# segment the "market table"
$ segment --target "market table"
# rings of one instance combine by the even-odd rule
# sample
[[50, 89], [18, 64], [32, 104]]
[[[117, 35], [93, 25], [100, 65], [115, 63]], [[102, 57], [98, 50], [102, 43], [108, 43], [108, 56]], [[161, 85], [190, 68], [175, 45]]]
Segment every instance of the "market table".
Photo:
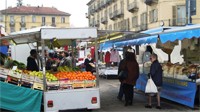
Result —
[[118, 74], [118, 67], [107, 67], [105, 68], [101, 68], [100, 67], [99, 72], [102, 76], [106, 77], [106, 79], [110, 76], [117, 76]]
[[36, 90], [35, 90], [28, 88], [22, 87], [8, 83], [0, 81], [0, 108], [3, 109], [14, 111], [21, 112], [40, 112], [41, 107], [42, 95], [42, 91]]

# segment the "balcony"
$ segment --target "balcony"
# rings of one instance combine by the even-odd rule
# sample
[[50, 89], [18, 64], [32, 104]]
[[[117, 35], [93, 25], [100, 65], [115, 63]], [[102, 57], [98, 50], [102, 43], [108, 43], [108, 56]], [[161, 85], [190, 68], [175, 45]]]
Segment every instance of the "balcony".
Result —
[[121, 9], [118, 10], [117, 9], [115, 13], [114, 11], [114, 15], [116, 12], [116, 17], [120, 17], [119, 18], [123, 16], [124, 15], [124, 11]]
[[106, 4], [106, 2], [104, 0], [100, 2], [100, 9], [101, 9], [105, 8]]
[[156, 3], [157, 5], [158, 1], [159, 0], [144, 0], [144, 2], [146, 5], [150, 5], [154, 3]]
[[14, 21], [10, 21], [9, 25], [12, 27], [13, 26], [15, 26], [15, 22]]
[[114, 13], [110, 13], [109, 16], [110, 19], [113, 20], [114, 20]]
[[170, 26], [185, 26], [187, 23], [187, 18], [177, 18], [175, 19], [171, 19], [170, 22]]
[[132, 12], [138, 11], [138, 9], [137, 2], [133, 2], [129, 4], [128, 5], [127, 9], [128, 11], [134, 13]]
[[107, 16], [101, 18], [101, 23], [103, 24], [107, 24], [108, 21]]
[[52, 23], [51, 26], [56, 27], [56, 24], [54, 23]]
[[23, 21], [21, 22], [20, 23], [21, 27], [26, 27], [26, 23]]
[[106, 0], [106, 5], [107, 5], [111, 4], [114, 0]]

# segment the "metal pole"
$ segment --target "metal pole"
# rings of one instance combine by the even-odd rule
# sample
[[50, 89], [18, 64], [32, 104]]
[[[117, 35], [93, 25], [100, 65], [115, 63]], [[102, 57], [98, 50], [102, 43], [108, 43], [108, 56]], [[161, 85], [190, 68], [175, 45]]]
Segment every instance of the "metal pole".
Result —
[[46, 70], [45, 57], [45, 43], [43, 39], [41, 40], [42, 52], [42, 62], [43, 66], [42, 70], [43, 76], [43, 100], [44, 108], [44, 112], [46, 112], [46, 107], [45, 102], [46, 104], [45, 100], [46, 102], [45, 95], [46, 90], [47, 92], [46, 83]]
[[7, 32], [7, 10], [6, 12], [7, 8], [7, 0], [5, 0], [5, 32]]
[[190, 15], [191, 17], [190, 10], [190, 0], [188, 0], [188, 5], [187, 3], [188, 7], [188, 24], [190, 24]]
[[99, 74], [98, 67], [99, 69], [98, 64], [98, 58], [97, 45], [97, 38], [95, 38], [95, 58], [96, 64], [95, 62], [96, 66], [96, 78], [97, 82], [96, 80], [96, 86], [99, 87]]

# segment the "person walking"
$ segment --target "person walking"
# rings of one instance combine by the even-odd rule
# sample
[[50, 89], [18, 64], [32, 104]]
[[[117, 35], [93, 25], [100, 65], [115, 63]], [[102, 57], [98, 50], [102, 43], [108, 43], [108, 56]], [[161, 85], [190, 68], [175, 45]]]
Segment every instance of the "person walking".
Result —
[[[163, 72], [162, 67], [159, 62], [158, 59], [158, 58], [157, 54], [155, 54], [153, 53], [150, 57], [150, 59], [152, 63], [150, 69], [149, 77], [150, 75], [152, 79], [157, 87], [158, 91], [157, 96], [157, 104], [156, 108], [159, 109], [161, 109], [160, 102], [160, 94], [161, 88], [163, 81], [162, 83]], [[151, 98], [152, 94], [148, 94], [148, 104], [144, 106], [147, 108], [152, 108]]]
[[134, 87], [139, 76], [139, 66], [137, 60], [136, 62], [135, 51], [134, 53], [133, 49], [128, 49], [125, 55], [125, 57], [123, 61], [121, 63], [119, 67], [119, 72], [120, 74], [121, 70], [127, 71], [128, 75], [126, 79], [122, 80], [119, 81], [123, 84], [122, 85], [123, 91], [125, 95], [125, 106], [127, 106], [132, 105], [134, 92], [133, 90], [133, 86]]

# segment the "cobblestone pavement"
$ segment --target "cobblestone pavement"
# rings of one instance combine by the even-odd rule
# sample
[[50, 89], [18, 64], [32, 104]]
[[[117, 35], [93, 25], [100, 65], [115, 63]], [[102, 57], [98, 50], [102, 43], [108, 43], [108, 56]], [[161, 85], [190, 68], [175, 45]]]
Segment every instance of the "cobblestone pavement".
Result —
[[93, 112], [117, 112], [115, 111], [122, 112], [128, 112], [132, 111], [137, 112], [153, 112], [157, 111], [168, 112], [199, 112], [199, 107], [195, 108], [197, 109], [192, 109], [183, 105], [170, 101], [165, 99], [161, 99], [161, 103], [162, 109], [160, 110], [155, 108], [156, 104], [156, 97], [154, 97], [153, 103], [153, 107], [152, 109], [148, 109], [143, 106], [146, 104], [146, 99], [145, 95], [140, 92], [139, 94], [138, 92], [134, 94], [134, 99], [133, 104], [134, 105], [125, 107], [124, 104], [124, 98], [123, 101], [120, 101], [116, 98], [118, 93], [120, 83], [119, 82], [117, 79], [108, 79], [100, 78], [100, 94], [101, 104], [101, 108], [97, 110], [93, 110]]

